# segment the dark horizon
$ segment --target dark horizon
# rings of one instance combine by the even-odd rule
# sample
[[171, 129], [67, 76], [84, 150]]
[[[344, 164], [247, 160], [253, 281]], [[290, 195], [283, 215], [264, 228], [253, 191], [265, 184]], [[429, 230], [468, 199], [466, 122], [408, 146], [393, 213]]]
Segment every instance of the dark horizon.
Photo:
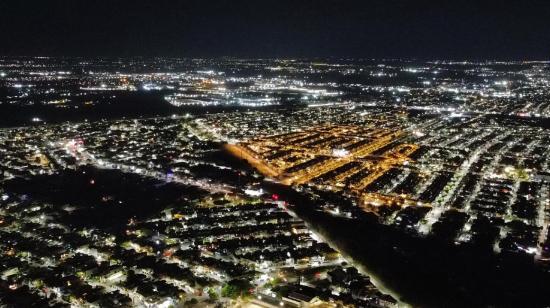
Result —
[[154, 56], [208, 58], [230, 57], [235, 58], [337, 58], [388, 59], [399, 58], [425, 60], [550, 60], [550, 3], [542, 1], [475, 1], [437, 2], [428, 0], [412, 1], [334, 1], [290, 0], [254, 2], [245, 0], [229, 1], [118, 1], [114, 3], [99, 0], [82, 2], [59, 0], [44, 2], [4, 0], [0, 5], [0, 55], [11, 56], [112, 56], [116, 57], [139, 56], [149, 57]]
[[55, 59], [81, 59], [92, 60], [96, 59], [101, 60], [128, 60], [135, 59], [152, 60], [156, 59], [189, 60], [203, 60], [222, 61], [226, 60], [271, 61], [312, 61], [357, 62], [387, 62], [396, 61], [416, 63], [453, 63], [458, 64], [463, 62], [475, 64], [522, 63], [550, 63], [550, 57], [546, 59], [530, 58], [525, 59], [519, 58], [436, 58], [398, 57], [368, 57], [336, 56], [256, 56], [224, 56], [220, 55], [214, 56], [200, 56], [184, 55], [180, 56], [174, 55], [125, 55], [121, 56], [109, 55], [76, 55], [22, 54], [18, 55], [0, 54], [0, 58], [7, 59]]

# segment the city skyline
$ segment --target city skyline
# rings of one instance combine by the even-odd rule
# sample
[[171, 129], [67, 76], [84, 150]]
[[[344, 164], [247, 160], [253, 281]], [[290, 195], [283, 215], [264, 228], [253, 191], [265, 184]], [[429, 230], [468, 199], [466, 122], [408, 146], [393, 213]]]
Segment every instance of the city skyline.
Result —
[[47, 0], [1, 0], [0, 11], [0, 308], [32, 307], [287, 308], [550, 307], [550, 27], [550, 1], [313, 0], [154, 0]]

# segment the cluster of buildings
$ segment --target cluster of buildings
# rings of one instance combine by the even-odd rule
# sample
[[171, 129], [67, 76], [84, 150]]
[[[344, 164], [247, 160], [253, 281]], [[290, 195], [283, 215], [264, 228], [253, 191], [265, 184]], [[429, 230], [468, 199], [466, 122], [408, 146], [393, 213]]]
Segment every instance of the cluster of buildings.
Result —
[[[276, 300], [278, 306], [307, 307], [310, 302], [323, 302], [327, 305], [349, 304], [385, 307], [395, 305], [395, 300], [379, 291], [370, 280], [344, 261], [339, 254], [326, 244], [314, 239], [302, 221], [289, 215], [277, 202], [237, 195], [210, 195], [205, 198], [173, 204], [147, 219], [130, 219], [125, 225], [115, 227], [120, 233], [93, 227], [77, 227], [68, 220], [56, 218], [67, 214], [67, 207], [30, 200], [20, 195], [9, 194], [2, 202], [1, 231], [2, 245], [0, 291], [3, 305], [68, 307], [72, 305], [93, 307], [116, 306], [122, 307], [140, 305], [150, 306], [189, 305], [196, 303], [230, 305], [239, 297], [243, 300], [268, 303]], [[70, 211], [79, 212], [79, 206], [72, 206]]]
[[2, 181], [0, 215], [2, 259], [0, 271], [0, 298], [4, 305], [79, 306], [98, 307], [115, 306], [226, 305], [309, 307], [344, 305], [390, 307], [398, 303], [392, 296], [382, 293], [366, 275], [360, 273], [337, 252], [311, 232], [304, 222], [287, 210], [285, 202], [264, 192], [255, 176], [244, 174], [227, 161], [219, 144], [204, 127], [204, 119], [177, 116], [164, 118], [86, 122], [2, 130], [2, 140], [10, 154], [2, 157]]
[[[402, 107], [413, 110], [449, 110], [458, 113], [503, 114], [536, 119], [550, 117], [548, 62], [453, 62], [437, 61], [425, 62], [401, 60], [334, 60], [328, 61], [272, 59], [254, 60], [232, 59], [188, 59], [152, 58], [106, 59], [22, 57], [18, 58], [0, 58], [0, 88], [3, 94], [0, 100], [0, 104], [24, 106], [43, 106], [54, 109], [73, 110], [103, 104], [113, 98], [129, 92], [158, 92], [169, 103], [180, 108], [195, 107], [229, 106], [254, 107], [356, 103], [368, 102], [385, 107]], [[39, 114], [30, 116], [28, 121], [47, 121], [53, 119], [42, 119]]]
[[[550, 137], [547, 129], [541, 125], [527, 125], [519, 120], [515, 122], [486, 115], [458, 115], [446, 112], [401, 115], [399, 111], [389, 115], [370, 106], [336, 107], [314, 107], [298, 111], [291, 115], [271, 113], [259, 114], [259, 127], [252, 112], [247, 119], [238, 113], [210, 115], [208, 119], [213, 131], [227, 136], [229, 151], [235, 156], [246, 160], [261, 173], [284, 184], [336, 192], [352, 198], [358, 208], [376, 213], [382, 223], [395, 226], [413, 234], [438, 236], [452, 243], [479, 243], [493, 248], [495, 252], [507, 251], [526, 255], [545, 263], [548, 258], [548, 224], [550, 200], [548, 196], [548, 148]], [[353, 209], [328, 203], [325, 208], [332, 213], [352, 215]], [[247, 132], [232, 127], [247, 126]], [[263, 121], [263, 117], [270, 117], [271, 121]]]
[[[284, 196], [270, 193], [274, 183], [315, 200], [313, 211], [359, 223], [367, 218], [395, 233], [417, 238], [434, 238], [453, 247], [482, 247], [495, 255], [514, 255], [543, 266], [550, 264], [550, 102], [550, 67], [548, 62], [422, 62], [399, 60], [337, 60], [147, 59], [21, 58], [0, 58], [0, 120], [18, 116], [29, 118], [21, 127], [0, 128], [0, 306], [168, 307], [190, 305], [250, 307], [394, 307], [399, 296], [375, 283], [378, 278], [361, 271], [309, 228], [294, 210], [301, 204], [287, 204]], [[68, 116], [76, 109], [84, 118], [56, 119], [57, 110]], [[139, 101], [146, 94], [161, 100]]]

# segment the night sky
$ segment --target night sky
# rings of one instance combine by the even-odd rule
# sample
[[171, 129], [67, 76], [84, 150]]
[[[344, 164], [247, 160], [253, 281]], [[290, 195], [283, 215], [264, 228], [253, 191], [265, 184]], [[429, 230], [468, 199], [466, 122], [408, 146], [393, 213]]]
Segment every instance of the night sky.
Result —
[[214, 57], [226, 56], [243, 57], [323, 57], [457, 59], [550, 59], [550, 1], [501, 1], [465, 0], [458, 1], [394, 0], [364, 0], [360, 1], [338, 0], [227, 0], [223, 1], [193, 0], [186, 1], [144, 0], [0, 0], [0, 55], [107, 56], [173, 56]]

